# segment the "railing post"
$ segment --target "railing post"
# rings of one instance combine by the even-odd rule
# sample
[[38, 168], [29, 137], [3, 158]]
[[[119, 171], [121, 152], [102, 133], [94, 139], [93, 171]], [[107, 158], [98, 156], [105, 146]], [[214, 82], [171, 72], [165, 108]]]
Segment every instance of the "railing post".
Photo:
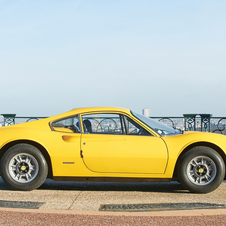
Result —
[[15, 118], [16, 114], [1, 114], [4, 118], [4, 126], [13, 125], [15, 124]]
[[[184, 118], [184, 127], [185, 131], [187, 131], [187, 127], [190, 132], [192, 129], [192, 127], [194, 127], [194, 131], [196, 131], [196, 115], [198, 114], [183, 114]], [[187, 126], [188, 124], [188, 127]]]
[[206, 132], [208, 128], [208, 132], [212, 131], [211, 130], [211, 125], [210, 120], [212, 116], [211, 114], [200, 114], [201, 118], [201, 131], [202, 131]]

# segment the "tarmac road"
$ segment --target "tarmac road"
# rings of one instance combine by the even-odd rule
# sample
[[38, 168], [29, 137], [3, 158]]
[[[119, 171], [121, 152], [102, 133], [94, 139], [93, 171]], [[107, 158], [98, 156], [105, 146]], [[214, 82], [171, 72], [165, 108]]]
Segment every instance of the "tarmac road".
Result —
[[226, 183], [222, 183], [220, 187], [212, 193], [204, 194], [193, 194], [186, 190], [177, 182], [163, 183], [104, 183], [82, 182], [55, 182], [51, 180], [47, 180], [39, 189], [27, 192], [15, 191], [9, 189], [0, 178], [0, 201], [8, 201], [13, 203], [18, 202], [42, 203], [39, 209], [24, 209], [23, 205], [19, 208], [0, 208], [0, 225], [202, 225], [206, 224], [211, 225], [226, 225], [226, 209], [189, 210], [169, 211], [120, 212], [113, 212], [99, 211], [100, 206], [105, 204], [130, 204], [177, 203], [179, 207], [180, 203], [226, 204]]

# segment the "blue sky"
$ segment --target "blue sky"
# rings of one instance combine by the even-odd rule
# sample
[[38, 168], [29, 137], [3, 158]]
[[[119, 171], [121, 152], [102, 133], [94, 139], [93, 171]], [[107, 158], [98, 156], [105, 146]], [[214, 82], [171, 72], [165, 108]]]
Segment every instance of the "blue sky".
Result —
[[14, 113], [18, 116], [49, 116], [65, 112], [77, 107], [96, 106], [110, 106], [125, 107], [140, 113], [143, 108], [150, 108], [150, 116], [181, 116], [186, 113], [209, 113], [215, 116], [226, 116], [226, 26], [226, 1], [214, 0], [185, 1], [173, 0], [143, 0], [139, 1], [131, 0], [77, 0], [13, 1], [0, 0], [0, 102], [0, 113]]

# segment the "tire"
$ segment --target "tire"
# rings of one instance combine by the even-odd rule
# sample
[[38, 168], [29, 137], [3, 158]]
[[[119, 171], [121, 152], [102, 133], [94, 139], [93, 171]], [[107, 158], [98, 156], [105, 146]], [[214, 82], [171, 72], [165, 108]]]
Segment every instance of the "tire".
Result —
[[178, 178], [181, 184], [187, 189], [192, 192], [197, 193], [207, 193], [212, 191], [216, 189], [222, 182], [225, 176], [225, 165], [223, 160], [219, 153], [218, 153], [213, 149], [209, 147], [202, 146], [198, 146], [193, 148], [183, 155], [179, 162], [177, 170]]
[[29, 144], [22, 143], [13, 146], [6, 151], [2, 158], [0, 167], [1, 173], [2, 178], [9, 188], [16, 190], [25, 191], [29, 191], [37, 188], [41, 186], [44, 182], [47, 176], [48, 170], [47, 162], [42, 154], [39, 149]]

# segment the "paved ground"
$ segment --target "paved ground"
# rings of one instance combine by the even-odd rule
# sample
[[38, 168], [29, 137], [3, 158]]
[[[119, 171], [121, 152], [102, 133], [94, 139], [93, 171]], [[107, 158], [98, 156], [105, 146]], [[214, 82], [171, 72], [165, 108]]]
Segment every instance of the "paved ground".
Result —
[[20, 201], [41, 202], [45, 203], [37, 210], [18, 209], [12, 208], [8, 209], [0, 208], [0, 225], [44, 225], [136, 225], [203, 225], [208, 223], [208, 225], [226, 225], [226, 209], [208, 210], [167, 211], [143, 212], [104, 212], [99, 211], [100, 205], [107, 204], [137, 204], [168, 203], [201, 203], [226, 204], [226, 183], [224, 183], [214, 192], [207, 194], [193, 194], [184, 189], [180, 184], [175, 182], [165, 183], [101, 183], [79, 182], [55, 182], [51, 180], [47, 180], [39, 189], [28, 192], [22, 192], [10, 190], [0, 178], [0, 201]]

